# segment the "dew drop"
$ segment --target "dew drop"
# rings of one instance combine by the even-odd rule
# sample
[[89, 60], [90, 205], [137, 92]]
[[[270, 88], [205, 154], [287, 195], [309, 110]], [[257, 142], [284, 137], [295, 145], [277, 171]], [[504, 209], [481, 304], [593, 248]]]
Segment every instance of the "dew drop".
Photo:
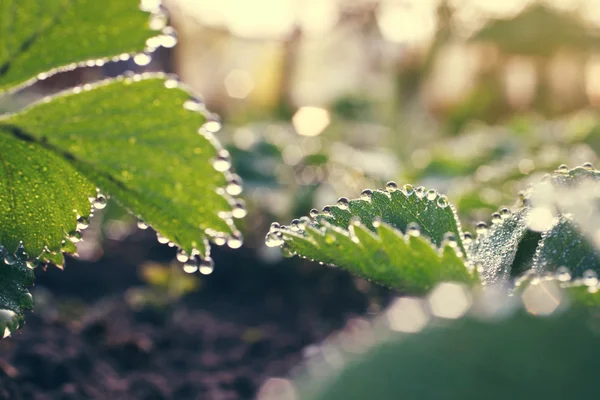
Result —
[[316, 209], [314, 208], [310, 210], [309, 214], [311, 218], [317, 218], [318, 214], [319, 216], [319, 211]]
[[290, 224], [290, 228], [295, 231], [300, 231], [300, 220], [298, 219], [293, 219]]
[[557, 167], [556, 172], [563, 173], [567, 173], [569, 172], [569, 168], [566, 164], [562, 164]]
[[269, 232], [278, 232], [280, 230], [281, 226], [278, 222], [272, 222], [270, 226]]
[[232, 175], [232, 177], [228, 180], [226, 188], [226, 191], [229, 195], [236, 196], [242, 193], [242, 182], [241, 178], [237, 175]]
[[425, 195], [426, 191], [425, 192], [425, 187], [421, 186], [420, 186], [415, 189], [415, 194], [418, 198], [422, 199]]
[[407, 224], [407, 234], [410, 236], [416, 237], [420, 236], [421, 232], [420, 226], [415, 222], [411, 222]]
[[236, 231], [227, 240], [227, 244], [230, 248], [235, 249], [240, 248], [242, 245], [243, 241], [243, 237], [241, 233], [242, 232]]
[[586, 163], [582, 164], [582, 168], [587, 169], [585, 170], [591, 171], [595, 169], [593, 164], [590, 162], [584, 162]]
[[169, 243], [169, 239], [168, 239], [160, 234], [161, 233], [156, 233], [158, 243], [165, 244]]
[[168, 16], [163, 12], [159, 12], [152, 14], [151, 18], [150, 16], [149, 26], [151, 30], [157, 31], [161, 30], [167, 25], [168, 21]]
[[214, 270], [214, 262], [212, 258], [210, 257], [205, 257], [201, 262], [199, 266], [199, 272], [204, 275], [210, 275]]
[[341, 209], [342, 210], [347, 210], [349, 207], [349, 202], [348, 198], [344, 197], [340, 197], [337, 202], [337, 207]]
[[486, 233], [487, 233], [487, 225], [485, 222], [481, 221], [476, 224], [476, 231], [478, 235], [482, 235]]
[[74, 243], [77, 243], [81, 241], [82, 240], [82, 236], [81, 232], [76, 230], [77, 231], [70, 232], [68, 235], [69, 240]]
[[243, 200], [239, 199], [236, 202], [236, 203], [232, 209], [232, 216], [235, 218], [239, 219], [243, 218], [247, 215], [247, 211], [244, 204]]
[[408, 196], [412, 195], [414, 193], [414, 189], [412, 185], [408, 184], [405, 184], [403, 187], [404, 193]]
[[199, 98], [195, 97], [190, 97], [190, 98], [186, 100], [183, 104], [184, 109], [191, 111], [199, 112], [205, 110], [205, 105], [203, 101]]
[[484, 273], [485, 272], [485, 268], [483, 263], [479, 261], [479, 262], [476, 263], [474, 267], [475, 267], [475, 269], [480, 275]]
[[360, 200], [366, 201], [370, 202], [371, 201], [372, 193], [373, 193], [372, 190], [368, 189], [366, 189], [361, 192]]
[[213, 242], [218, 246], [222, 246], [226, 244], [227, 240], [226, 235], [221, 233], [219, 233], [212, 238]]
[[563, 266], [561, 266], [555, 271], [555, 275], [558, 280], [564, 282], [570, 281], [571, 279], [571, 275], [570, 271], [567, 267]]
[[329, 206], [324, 206], [322, 210], [322, 214], [326, 216], [332, 216], [331, 211], [331, 207]]
[[144, 52], [145, 53], [140, 53], [136, 54], [133, 58], [133, 61], [139, 66], [144, 66], [148, 65], [152, 61], [152, 57], [148, 54]]
[[589, 269], [584, 272], [582, 276], [583, 278], [584, 284], [588, 286], [595, 286], [598, 284], [598, 280], [597, 273], [593, 270]]
[[232, 167], [231, 166], [230, 156], [228, 151], [224, 149], [220, 150], [216, 159], [215, 158], [212, 164], [214, 169], [220, 172], [223, 172], [228, 170]]
[[142, 230], [144, 230], [148, 229], [149, 225], [144, 222], [145, 221], [139, 220], [138, 219], [137, 226], [138, 228]]
[[394, 192], [397, 190], [398, 190], [398, 185], [393, 181], [388, 181], [386, 185], [386, 191], [391, 192], [389, 193]]
[[457, 242], [456, 235], [452, 232], [448, 232], [443, 235], [443, 241], [447, 243], [450, 247], [457, 247], [458, 243]]
[[465, 244], [469, 244], [472, 242], [473, 238], [473, 236], [471, 232], [466, 231], [466, 232], [463, 233], [463, 241]]
[[103, 209], [106, 207], [107, 201], [106, 197], [102, 194], [98, 194], [96, 198], [93, 201], [93, 206], [97, 209]]
[[435, 189], [431, 189], [427, 192], [426, 196], [427, 200], [432, 201], [436, 199], [438, 195], [437, 191]]
[[86, 229], [89, 225], [89, 218], [81, 216], [78, 216], [77, 221], [77, 228], [80, 229]]
[[170, 78], [166, 80], [165, 80], [164, 84], [165, 88], [169, 89], [173, 89], [178, 87], [179, 85], [179, 83], [177, 79], [175, 78]]
[[222, 128], [222, 124], [220, 119], [218, 115], [214, 114], [212, 114], [207, 122], [203, 125], [203, 129], [204, 129], [208, 132], [215, 134], [219, 132]]
[[491, 215], [491, 217], [492, 223], [496, 224], [501, 222], [502, 221], [502, 217], [500, 213], [498, 212], [496, 212]]
[[159, 45], [165, 48], [172, 48], [177, 44], [178, 40], [176, 32], [172, 29], [167, 28], [163, 30], [163, 34], [158, 37]]
[[183, 268], [184, 272], [188, 273], [189, 274], [195, 273], [198, 269], [198, 263], [193, 259], [189, 259], [188, 261], [184, 263]]
[[4, 257], [4, 263], [8, 265], [14, 265], [17, 261], [17, 257], [13, 254], [7, 253]]
[[438, 207], [442, 208], [446, 208], [448, 205], [448, 203], [447, 196], [443, 195], [441, 195], [437, 198], [437, 202]]
[[178, 261], [183, 263], [187, 262], [190, 258], [184, 250], [181, 249], [177, 251], [176, 256], [176, 257]]
[[512, 214], [512, 213], [509, 208], [504, 207], [500, 209], [500, 214], [503, 219], [505, 219], [509, 218]]
[[266, 236], [265, 240], [265, 244], [269, 247], [276, 247], [281, 246], [284, 242], [280, 234], [273, 232], [269, 232]]

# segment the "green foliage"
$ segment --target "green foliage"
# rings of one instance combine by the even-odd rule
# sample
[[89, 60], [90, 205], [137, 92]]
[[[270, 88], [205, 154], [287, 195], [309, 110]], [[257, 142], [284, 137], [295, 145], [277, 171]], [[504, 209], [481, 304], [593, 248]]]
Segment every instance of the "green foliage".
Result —
[[543, 318], [520, 312], [507, 318], [488, 320], [470, 317], [444, 322], [434, 322], [431, 327], [415, 334], [375, 331], [382, 339], [365, 353], [357, 356], [339, 349], [328, 349], [329, 360], [343, 360], [341, 372], [323, 361], [320, 370], [321, 380], [306, 376], [296, 382], [302, 400], [405, 399], [472, 399], [541, 398], [546, 399], [587, 398], [594, 395], [596, 389], [589, 383], [594, 381], [596, 372], [600, 365], [600, 353], [598, 349], [598, 320], [582, 309], [572, 309], [564, 313]]
[[[209, 240], [239, 248], [242, 239], [232, 220], [246, 215], [243, 203], [233, 197], [241, 192], [241, 181], [230, 172], [229, 153], [220, 147], [212, 133], [220, 127], [201, 102], [172, 76], [155, 73], [128, 76], [87, 85], [42, 100], [14, 114], [0, 115], [0, 241], [4, 275], [0, 289], [0, 311], [11, 332], [22, 323], [22, 310], [32, 307], [31, 298], [23, 287], [33, 282], [33, 274], [25, 265], [25, 260], [63, 265], [65, 253], [75, 254], [82, 230], [88, 226], [93, 209], [104, 209], [108, 196], [156, 230], [162, 243], [171, 242], [182, 249], [177, 259], [189, 258], [188, 265], [212, 270]], [[131, 57], [139, 66], [149, 63], [151, 54], [123, 54], [174, 46], [176, 39], [158, 2], [116, 1], [106, 3], [89, 0], [9, 1], [0, 2], [0, 90], [8, 101], [22, 88], [57, 72], [83, 66], [100, 66], [112, 60], [125, 60]]]
[[[600, 274], [600, 254], [597, 248], [597, 222], [600, 218], [600, 211], [597, 207], [600, 190], [598, 183], [600, 174], [590, 163], [570, 170], [563, 166], [524, 193], [513, 209], [503, 208], [492, 216], [491, 227], [482, 221], [477, 226], [477, 236], [473, 239], [470, 233], [463, 233], [453, 207], [437, 192], [407, 185], [399, 191], [394, 183], [389, 183], [387, 191], [366, 191], [360, 199], [349, 201], [343, 197], [336, 206], [326, 207], [322, 213], [312, 212], [313, 219], [303, 218], [292, 222], [290, 227], [274, 225], [266, 239], [268, 245], [279, 245], [287, 252], [330, 264], [339, 265], [359, 275], [407, 292], [422, 293], [438, 282], [448, 280], [486, 284], [506, 284], [510, 278], [530, 268], [536, 274], [553, 273], [562, 267], [574, 278]], [[428, 239], [432, 246], [422, 245]]]
[[283, 245], [286, 251], [326, 263], [340, 265], [359, 275], [383, 284], [412, 292], [422, 293], [428, 290], [436, 283], [443, 280], [475, 282], [474, 274], [465, 264], [462, 234], [453, 206], [449, 205], [446, 198], [435, 191], [427, 191], [422, 187], [414, 188], [408, 185], [399, 189], [391, 182], [385, 191], [365, 191], [359, 200], [340, 199], [337, 205], [325, 207], [321, 214], [314, 209], [311, 213], [313, 220], [306, 217], [293, 221], [289, 227], [274, 225], [267, 236], [267, 246]]
[[0, 163], [2, 167], [2, 178], [0, 184], [0, 242], [13, 254], [22, 241], [29, 256], [37, 257], [46, 249], [52, 252], [60, 252], [65, 234], [76, 230], [78, 215], [88, 219], [90, 212], [90, 204], [88, 197], [96, 195], [95, 187], [83, 176], [75, 168], [71, 163], [59, 154], [49, 151], [38, 141], [25, 139], [23, 132], [12, 126], [4, 125], [0, 121]]
[[[64, 233], [76, 230], [76, 214], [87, 217], [91, 208], [86, 197], [95, 196], [95, 187], [115, 199], [189, 254], [197, 248], [203, 256], [207, 255], [207, 230], [223, 237], [233, 235], [234, 229], [230, 219], [219, 217], [219, 211], [231, 214], [235, 201], [224, 196], [227, 178], [212, 165], [217, 159], [228, 156], [218, 151], [209, 138], [196, 133], [206, 119], [202, 114], [186, 110], [182, 105], [191, 98], [188, 92], [177, 88], [165, 89], [172, 82], [161, 75], [149, 75], [135, 81], [130, 78], [110, 81], [80, 93], [68, 93], [0, 120], [6, 134], [0, 137], [2, 149], [13, 143], [34, 147], [38, 153], [31, 155], [31, 162], [41, 168], [48, 156], [61, 162], [49, 172], [40, 175], [47, 188], [13, 184], [28, 192], [14, 194], [14, 211], [8, 211], [13, 216], [2, 233], [2, 241], [13, 248], [22, 240], [28, 255], [38, 257], [45, 245], [52, 251], [60, 250]], [[15, 161], [23, 154], [15, 154], [14, 175], [33, 181], [34, 177]], [[35, 208], [26, 201], [38, 194], [40, 205]], [[60, 203], [61, 221], [50, 217]], [[40, 193], [53, 193], [61, 200], [51, 201]], [[32, 215], [48, 215], [46, 219], [32, 223]], [[71, 201], [65, 194], [73, 195], [77, 201]], [[217, 188], [223, 188], [220, 195]]]
[[33, 300], [29, 292], [26, 288], [34, 283], [34, 274], [32, 269], [26, 262], [21, 248], [16, 254], [12, 254], [0, 245], [0, 337], [8, 335], [21, 327], [24, 320], [23, 311], [33, 309]]
[[141, 12], [137, 1], [119, 1], [101, 2], [93, 0], [9, 0], [0, 2], [0, 92], [53, 68], [66, 67], [73, 68], [69, 64], [90, 59], [98, 59], [144, 49], [148, 39], [155, 35], [149, 27], [148, 14]]

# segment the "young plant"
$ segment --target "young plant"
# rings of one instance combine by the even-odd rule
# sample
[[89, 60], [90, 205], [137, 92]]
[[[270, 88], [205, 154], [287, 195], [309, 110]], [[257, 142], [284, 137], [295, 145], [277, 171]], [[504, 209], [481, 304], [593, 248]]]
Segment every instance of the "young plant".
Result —
[[[598, 365], [597, 336], [597, 319], [583, 306], [599, 304], [600, 238], [600, 172], [587, 163], [571, 170], [563, 164], [552, 174], [522, 193], [512, 209], [504, 208], [493, 214], [491, 224], [477, 223], [475, 237], [463, 231], [454, 208], [444, 196], [432, 190], [406, 185], [402, 188], [391, 182], [382, 190], [367, 190], [356, 200], [340, 199], [336, 205], [311, 211], [311, 217], [294, 220], [290, 226], [273, 225], [266, 239], [268, 245], [281, 246], [284, 252], [340, 266], [366, 278], [410, 294], [429, 294], [427, 299], [400, 297], [386, 312], [351, 339], [344, 331], [321, 349], [323, 356], [308, 361], [306, 374], [296, 382], [301, 399], [424, 398], [462, 399], [483, 397], [501, 399], [517, 395], [550, 398], [581, 397], [592, 394], [593, 389], [586, 385]], [[564, 379], [568, 377], [573, 384], [565, 387]], [[553, 318], [543, 319], [538, 316], [551, 314]]]
[[[231, 218], [245, 215], [243, 203], [233, 197], [241, 192], [241, 181], [230, 171], [229, 153], [221, 148], [214, 136], [220, 124], [199, 99], [174, 76], [161, 73], [130, 74], [77, 87], [39, 100], [18, 111], [0, 115], [0, 257], [0, 334], [8, 335], [23, 324], [23, 311], [34, 306], [26, 287], [33, 283], [33, 267], [47, 263], [64, 264], [63, 253], [76, 254], [76, 246], [95, 209], [103, 209], [109, 196], [156, 231], [161, 243], [171, 243], [180, 249], [178, 259], [212, 268], [209, 240], [219, 245], [240, 246], [242, 238]], [[139, 67], [149, 64], [156, 48], [175, 46], [176, 36], [159, 1], [143, 0], [140, 6], [133, 0], [104, 2], [81, 0], [74, 3], [61, 0], [25, 0], [0, 3], [1, 34], [0, 42], [0, 102], [13, 108], [23, 92], [31, 93], [39, 82], [76, 68], [99, 68], [132, 59]]]

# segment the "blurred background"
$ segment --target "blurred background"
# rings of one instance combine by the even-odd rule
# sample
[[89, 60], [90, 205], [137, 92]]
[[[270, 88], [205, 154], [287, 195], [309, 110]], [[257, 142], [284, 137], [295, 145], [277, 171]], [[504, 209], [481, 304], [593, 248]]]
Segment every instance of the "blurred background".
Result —
[[[239, 223], [245, 239], [243, 249], [214, 248], [215, 270], [211, 275], [185, 274], [175, 260], [175, 250], [157, 243], [154, 233], [139, 228], [135, 220], [113, 203], [95, 217], [78, 246], [80, 259], [68, 259], [65, 272], [52, 269], [38, 275], [37, 310], [22, 335], [1, 344], [7, 361], [0, 362], [0, 396], [7, 398], [132, 398], [230, 399], [261, 398], [259, 391], [273, 377], [289, 376], [302, 358], [315, 352], [315, 346], [339, 328], [358, 329], [396, 294], [334, 269], [295, 259], [283, 259], [278, 249], [266, 248], [263, 238], [274, 220], [283, 223], [334, 202], [341, 196], [358, 197], [364, 188], [381, 188], [388, 181], [423, 185], [447, 194], [468, 230], [502, 206], [512, 206], [519, 190], [561, 164], [596, 163], [600, 149], [600, 6], [599, 0], [164, 0], [179, 42], [173, 49], [159, 49], [150, 64], [142, 68], [129, 62], [102, 67], [108, 77], [129, 68], [175, 72], [205, 99], [209, 110], [220, 114], [223, 124], [217, 138], [231, 151], [235, 172], [242, 177], [248, 216]], [[68, 84], [90, 73], [83, 69], [65, 78]]]
[[[372, 0], [279, 0], [233, 1], [170, 0], [166, 3], [180, 38], [171, 64], [186, 82], [204, 95], [210, 109], [219, 113], [225, 122], [221, 140], [229, 145], [238, 174], [244, 179], [246, 197], [250, 204], [249, 226], [267, 226], [272, 220], [285, 221], [334, 202], [341, 196], [356, 197], [362, 189], [381, 187], [387, 180], [422, 184], [445, 192], [469, 222], [485, 219], [501, 205], [511, 205], [516, 194], [530, 178], [564, 163], [573, 165], [596, 160], [596, 111], [600, 103], [600, 4], [595, 0]], [[263, 238], [250, 239], [247, 245], [259, 247]]]

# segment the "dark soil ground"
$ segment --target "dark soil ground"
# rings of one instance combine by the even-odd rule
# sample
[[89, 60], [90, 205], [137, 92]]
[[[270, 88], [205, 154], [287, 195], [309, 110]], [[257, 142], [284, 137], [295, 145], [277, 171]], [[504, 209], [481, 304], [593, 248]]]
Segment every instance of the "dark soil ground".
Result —
[[65, 272], [52, 268], [37, 275], [38, 312], [28, 315], [23, 331], [0, 343], [0, 399], [113, 399], [117, 400], [180, 399], [232, 400], [254, 398], [260, 385], [268, 378], [286, 376], [302, 359], [303, 349], [310, 344], [319, 343], [353, 316], [365, 314], [374, 301], [384, 301], [390, 295], [386, 291], [358, 290], [354, 280], [343, 271], [303, 263], [298, 260], [286, 260], [274, 265], [260, 264], [253, 249], [214, 249], [214, 257], [217, 264], [213, 274], [203, 279], [202, 288], [165, 309], [148, 308], [133, 311], [123, 299], [127, 288], [142, 285], [136, 267], [143, 259], [166, 260], [173, 256], [173, 250], [145, 237], [107, 244], [105, 256], [96, 263], [68, 260]]

